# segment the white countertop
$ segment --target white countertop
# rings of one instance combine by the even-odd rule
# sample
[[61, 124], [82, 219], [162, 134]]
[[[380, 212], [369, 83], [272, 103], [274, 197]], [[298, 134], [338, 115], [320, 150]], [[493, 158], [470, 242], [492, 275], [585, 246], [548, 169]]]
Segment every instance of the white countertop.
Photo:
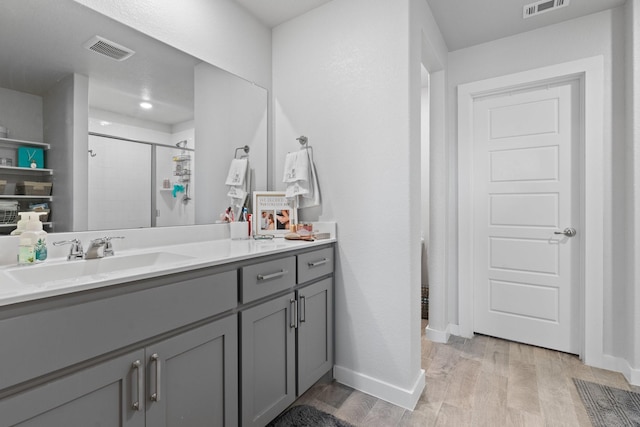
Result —
[[[335, 242], [335, 238], [312, 241], [298, 241], [275, 238], [271, 240], [238, 240], [224, 239], [150, 247], [141, 249], [117, 250], [113, 257], [90, 260], [80, 260], [68, 261], [64, 258], [49, 259], [41, 264], [24, 266], [8, 265], [0, 268], [0, 307], [13, 304], [113, 285], [208, 267], [270, 255], [319, 246]], [[153, 258], [152, 254], [156, 256], [157, 262], [152, 265], [102, 272], [99, 266], [102, 261], [121, 263], [127, 263], [127, 258], [132, 259]], [[87, 271], [74, 277], [56, 278], [56, 271], [61, 272], [63, 277], [71, 269]]]

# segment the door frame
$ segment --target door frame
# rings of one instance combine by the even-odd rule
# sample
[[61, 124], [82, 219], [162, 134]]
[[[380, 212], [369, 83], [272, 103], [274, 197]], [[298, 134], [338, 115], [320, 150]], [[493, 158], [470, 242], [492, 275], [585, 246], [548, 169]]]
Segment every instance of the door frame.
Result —
[[480, 97], [565, 81], [578, 81], [580, 90], [580, 106], [581, 110], [579, 148], [580, 225], [582, 233], [579, 259], [578, 314], [579, 356], [587, 364], [601, 367], [603, 362], [604, 278], [604, 151], [602, 142], [604, 137], [604, 62], [602, 55], [459, 85], [458, 89], [458, 239], [459, 331], [462, 337], [472, 337], [474, 332], [473, 291], [474, 188], [473, 183], [473, 100]]

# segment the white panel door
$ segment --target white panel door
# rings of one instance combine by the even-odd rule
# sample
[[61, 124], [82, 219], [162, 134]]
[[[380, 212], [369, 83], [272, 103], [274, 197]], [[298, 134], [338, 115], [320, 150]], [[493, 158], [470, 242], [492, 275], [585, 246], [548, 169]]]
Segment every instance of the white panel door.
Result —
[[[579, 88], [575, 81], [486, 97], [474, 101], [473, 113], [474, 181], [474, 332], [572, 353], [579, 353], [579, 333], [577, 320], [579, 292], [578, 273], [580, 228], [579, 223], [579, 164], [577, 159], [579, 135]], [[567, 228], [575, 228], [578, 235], [571, 237], [558, 233]]]

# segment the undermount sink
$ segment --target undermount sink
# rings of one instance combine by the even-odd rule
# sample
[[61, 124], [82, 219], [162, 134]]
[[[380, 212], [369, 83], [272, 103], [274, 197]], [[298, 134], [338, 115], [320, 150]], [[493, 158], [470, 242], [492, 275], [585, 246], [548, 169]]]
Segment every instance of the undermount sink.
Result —
[[13, 278], [22, 283], [35, 285], [48, 282], [63, 280], [72, 280], [87, 276], [106, 275], [126, 270], [148, 267], [165, 266], [193, 259], [193, 257], [165, 252], [156, 252], [133, 255], [116, 256], [87, 260], [68, 261], [54, 264], [45, 263], [37, 265], [20, 267], [7, 271]]

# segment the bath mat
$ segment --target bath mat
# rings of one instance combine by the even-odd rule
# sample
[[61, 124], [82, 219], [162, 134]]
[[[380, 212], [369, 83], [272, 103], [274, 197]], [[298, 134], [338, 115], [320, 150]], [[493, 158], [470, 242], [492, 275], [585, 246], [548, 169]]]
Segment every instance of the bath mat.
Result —
[[592, 423], [594, 427], [640, 426], [640, 394], [573, 378], [574, 382]]
[[267, 427], [353, 427], [352, 425], [339, 419], [332, 415], [319, 410], [314, 407], [306, 405], [299, 405], [290, 408], [278, 416], [275, 420], [270, 423]]

